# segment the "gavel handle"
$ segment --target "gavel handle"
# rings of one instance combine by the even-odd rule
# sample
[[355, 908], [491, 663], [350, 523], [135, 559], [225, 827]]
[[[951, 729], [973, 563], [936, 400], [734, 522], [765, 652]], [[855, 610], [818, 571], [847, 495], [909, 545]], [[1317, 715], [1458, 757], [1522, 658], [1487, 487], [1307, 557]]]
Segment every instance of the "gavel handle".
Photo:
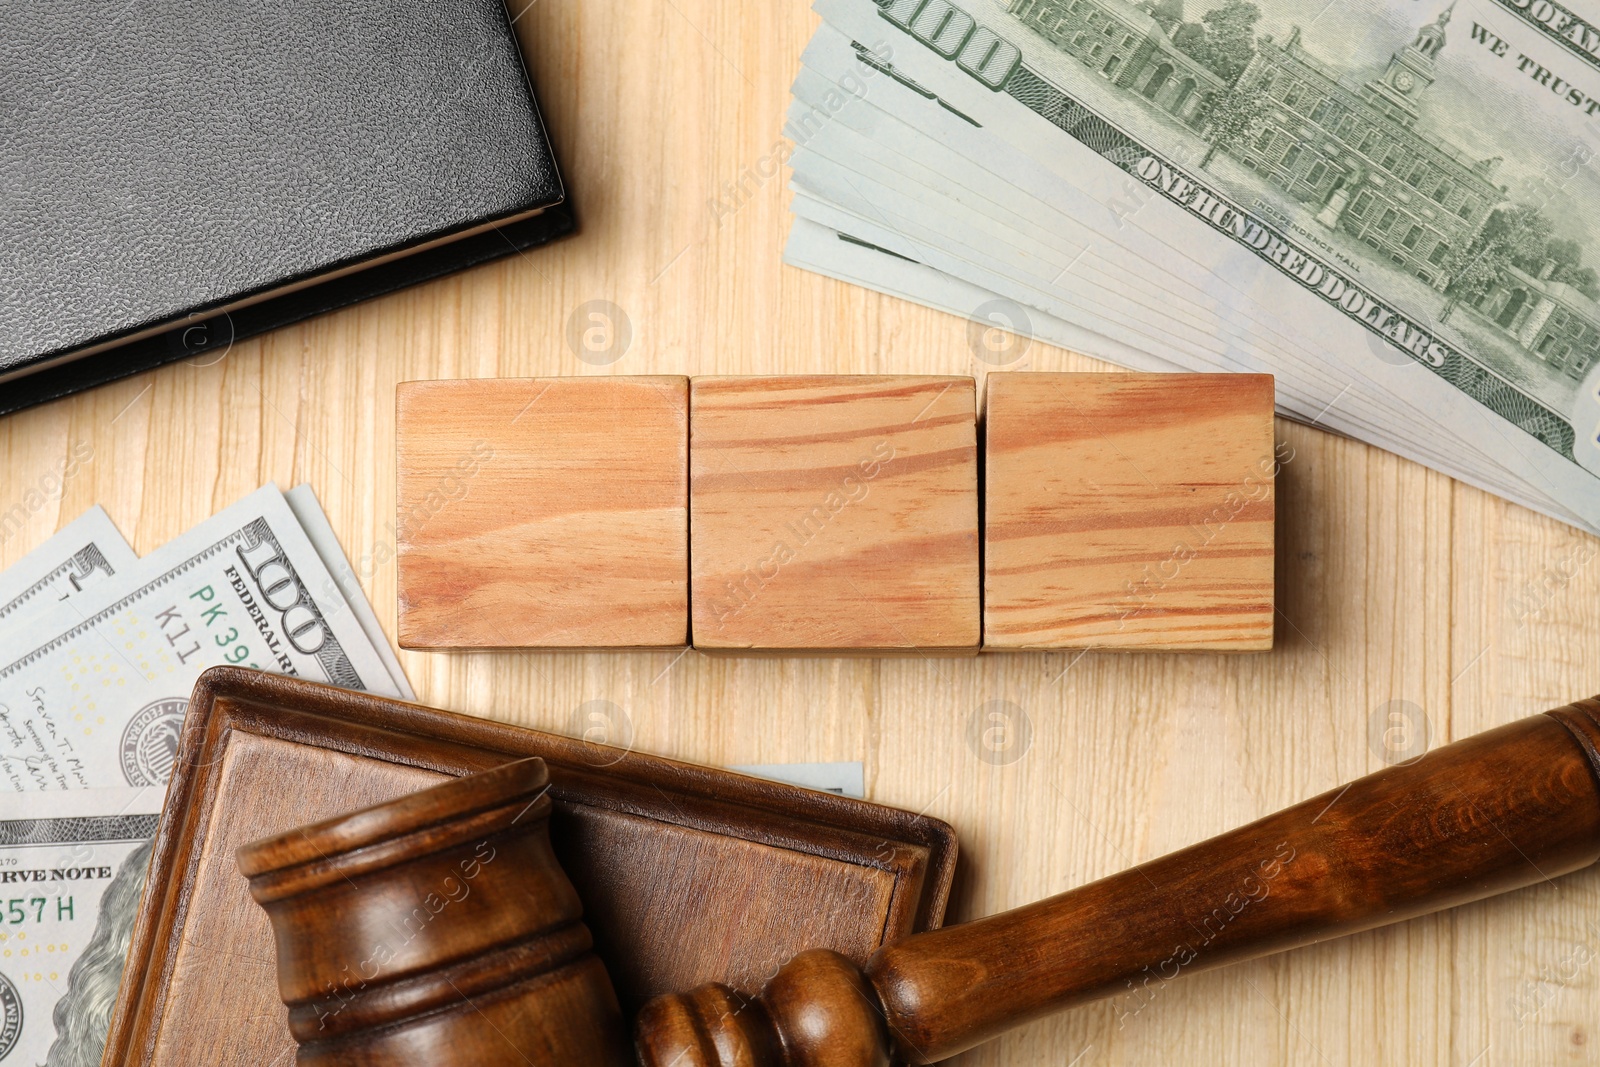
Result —
[[1241, 828], [1064, 894], [996, 916], [908, 938], [879, 950], [865, 968], [899, 1056], [924, 1064], [956, 1054], [1016, 1025], [1092, 999], [1115, 996], [1118, 1015], [1134, 1015], [1159, 998], [1162, 987], [1183, 975], [1411, 918], [1569, 873], [1595, 862], [1600, 851], [1600, 697], [1507, 725], [1443, 747], [1410, 764], [1386, 769]]

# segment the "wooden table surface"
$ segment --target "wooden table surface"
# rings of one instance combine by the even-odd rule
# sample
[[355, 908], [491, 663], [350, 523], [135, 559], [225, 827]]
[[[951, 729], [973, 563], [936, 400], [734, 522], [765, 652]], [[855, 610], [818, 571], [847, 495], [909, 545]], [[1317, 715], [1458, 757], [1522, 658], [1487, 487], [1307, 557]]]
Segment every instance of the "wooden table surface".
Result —
[[[965, 848], [954, 918], [981, 915], [1066, 889], [1224, 830], [1383, 766], [1370, 726], [1403, 700], [1439, 743], [1600, 690], [1600, 579], [1595, 539], [1383, 452], [1280, 421], [1276, 432], [1294, 451], [1279, 480], [1278, 645], [1268, 654], [1236, 656], [1024, 654], [957, 660], [716, 659], [690, 654], [401, 654], [422, 701], [570, 734], [612, 720], [612, 737], [653, 753], [718, 764], [861, 759], [871, 799], [937, 815], [957, 827]], [[982, 375], [963, 321], [780, 265], [789, 220], [780, 128], [791, 80], [816, 18], [799, 3], [733, 4], [702, 0], [542, 0], [516, 21], [583, 226], [577, 238], [249, 341], [201, 367], [180, 364], [0, 421], [0, 511], [24, 500], [74, 448], [93, 458], [0, 549], [7, 564], [93, 503], [103, 503], [142, 554], [264, 483], [312, 482], [387, 629], [395, 632], [393, 392], [398, 381], [434, 377], [630, 373], [912, 372]], [[966, 1065], [1321, 1064], [1454, 1065], [1600, 1063], [1600, 870], [1270, 961], [1179, 979], [1140, 1011], [1100, 1004], [1037, 1024], [958, 1060]], [[632, 336], [614, 363], [593, 365], [568, 345], [569, 321], [609, 300]], [[1035, 344], [1011, 369], [1099, 369], [1094, 360]], [[1009, 721], [1014, 744], [997, 755], [982, 742]]]

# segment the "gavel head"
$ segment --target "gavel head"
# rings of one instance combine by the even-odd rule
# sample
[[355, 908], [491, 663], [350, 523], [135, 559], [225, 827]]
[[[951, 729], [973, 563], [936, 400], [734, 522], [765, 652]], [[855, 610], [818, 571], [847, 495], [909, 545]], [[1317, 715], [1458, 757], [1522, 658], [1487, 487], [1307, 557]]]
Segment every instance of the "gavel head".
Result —
[[687, 993], [659, 997], [646, 1004], [635, 1023], [636, 1046], [641, 1067], [887, 1067], [891, 1055], [888, 1036], [877, 995], [857, 965], [840, 954], [825, 949], [801, 953], [779, 970], [757, 999], [744, 997], [719, 984], [704, 985]]
[[549, 846], [547, 772], [541, 759], [529, 759], [246, 846], [237, 856], [253, 897], [268, 913], [276, 940], [279, 986], [302, 1067], [400, 1067], [408, 1065], [495, 1067], [619, 1067], [632, 1062], [617, 1000], [582, 919], [580, 901]]

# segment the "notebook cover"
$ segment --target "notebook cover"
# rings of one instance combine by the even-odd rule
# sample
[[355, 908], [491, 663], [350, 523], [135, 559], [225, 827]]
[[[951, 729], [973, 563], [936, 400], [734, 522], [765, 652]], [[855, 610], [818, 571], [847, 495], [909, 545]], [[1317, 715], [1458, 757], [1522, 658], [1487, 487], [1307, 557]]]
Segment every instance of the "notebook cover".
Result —
[[[305, 0], [293, 5], [253, 5], [234, 0], [148, 0], [88, 6], [64, 0], [42, 0], [10, 11], [0, 45], [6, 136], [0, 155], [0, 357], [0, 410], [8, 410], [195, 353], [196, 324], [216, 317], [234, 339], [534, 244], [572, 228], [570, 212], [548, 213], [564, 194], [503, 0]], [[77, 352], [136, 336], [134, 343], [67, 362]], [[224, 322], [217, 309], [275, 292], [268, 302], [231, 309]]]

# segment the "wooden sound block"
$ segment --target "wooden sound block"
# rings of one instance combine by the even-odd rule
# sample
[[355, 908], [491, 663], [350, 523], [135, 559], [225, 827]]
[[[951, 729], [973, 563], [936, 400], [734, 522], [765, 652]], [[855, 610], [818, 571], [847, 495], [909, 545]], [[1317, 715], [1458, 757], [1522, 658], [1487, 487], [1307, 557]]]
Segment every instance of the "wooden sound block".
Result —
[[216, 668], [201, 676], [190, 705], [109, 1037], [104, 1067], [193, 1067], [196, 1063], [288, 1064], [295, 1049], [278, 986], [272, 930], [235, 861], [240, 845], [521, 758], [540, 755], [547, 763], [554, 805], [549, 828], [557, 856], [578, 891], [585, 917], [627, 1015], [651, 996], [720, 980], [752, 995], [787, 957], [812, 946], [830, 947], [860, 962], [887, 941], [941, 924], [957, 853], [953, 831], [942, 822], [904, 811], [241, 668]]
[[399, 644], [416, 649], [533, 648], [666, 648], [686, 646], [688, 629], [687, 378], [650, 376], [418, 381], [398, 385], [396, 430]]
[[787, 377], [696, 377], [691, 384], [691, 566], [693, 643], [698, 650], [874, 653], [977, 650], [980, 628], [975, 387], [972, 378], [911, 376], [791, 376]]
[[1271, 648], [1274, 622], [1274, 387], [1271, 375], [1175, 374], [995, 373], [986, 378], [984, 649], [1079, 648], [1252, 652]]

